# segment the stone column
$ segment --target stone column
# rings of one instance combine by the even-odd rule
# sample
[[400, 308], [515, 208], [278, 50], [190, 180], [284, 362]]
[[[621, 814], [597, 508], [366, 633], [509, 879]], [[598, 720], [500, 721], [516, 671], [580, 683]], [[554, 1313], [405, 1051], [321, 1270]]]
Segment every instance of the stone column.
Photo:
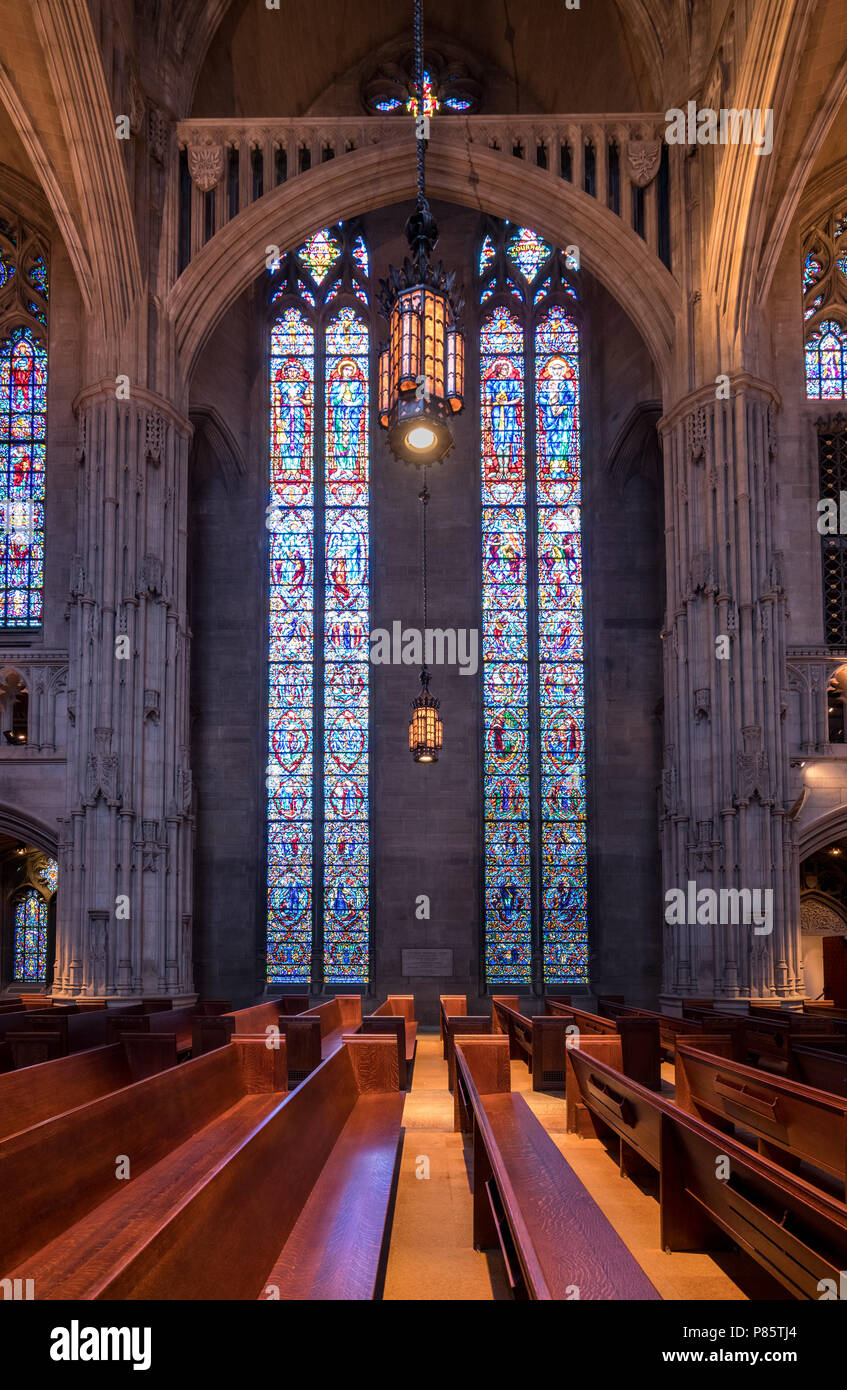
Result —
[[665, 623], [665, 758], [661, 825], [664, 890], [681, 889], [688, 899], [688, 883], [715, 891], [720, 912], [720, 890], [745, 889], [772, 891], [772, 932], [757, 934], [754, 923], [732, 922], [732, 902], [724, 904], [725, 921], [710, 923], [705, 902], [699, 922], [686, 910], [684, 920], [664, 927], [664, 1001], [667, 1007], [693, 996], [723, 1000], [797, 999], [803, 992], [799, 929], [799, 887], [793, 830], [788, 818], [790, 800], [786, 729], [785, 599], [775, 543], [773, 481], [775, 390], [744, 373], [731, 376], [728, 399], [716, 399], [716, 387], [698, 390], [681, 401], [660, 423], [665, 455], [667, 554], [667, 609]]
[[191, 426], [167, 401], [142, 388], [131, 387], [130, 400], [117, 399], [115, 381], [102, 381], [83, 392], [76, 403], [79, 422], [77, 517], [78, 552], [73, 563], [69, 616], [69, 721], [67, 812], [61, 852], [62, 892], [59, 896], [55, 996], [131, 997], [167, 993], [179, 999], [193, 994], [191, 952], [185, 949], [185, 921], [191, 919], [192, 784], [188, 760], [188, 696], [189, 640], [186, 603], [187, 462]]

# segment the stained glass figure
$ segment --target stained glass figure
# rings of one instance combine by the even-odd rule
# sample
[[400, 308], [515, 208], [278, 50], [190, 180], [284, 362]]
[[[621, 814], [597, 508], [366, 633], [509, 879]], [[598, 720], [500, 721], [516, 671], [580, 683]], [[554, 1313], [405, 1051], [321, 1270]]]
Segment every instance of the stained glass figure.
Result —
[[299, 248], [297, 255], [308, 271], [316, 285], [320, 286], [340, 255], [341, 247], [336, 237], [330, 229], [323, 229], [312, 236]]
[[16, 899], [14, 907], [13, 926], [13, 979], [17, 982], [42, 982], [46, 976], [47, 930], [47, 905], [43, 897], [33, 888], [29, 888]]
[[[422, 77], [423, 114], [430, 117], [435, 115], [440, 105], [435, 89], [432, 77], [429, 71], [424, 70]], [[406, 103], [406, 110], [414, 115], [419, 115], [419, 107], [417, 93], [416, 87]]]
[[532, 282], [541, 268], [552, 254], [552, 247], [540, 239], [534, 231], [525, 227], [519, 227], [506, 241], [506, 251], [509, 258], [528, 282]]
[[37, 628], [42, 622], [44, 548], [44, 500], [45, 492], [47, 351], [33, 330], [18, 326], [0, 345], [0, 537], [0, 628]]
[[314, 332], [304, 313], [289, 306], [272, 326], [270, 357], [270, 500], [266, 518], [270, 537], [269, 728], [267, 779], [268, 846], [267, 855], [268, 925], [268, 979], [275, 983], [308, 983], [311, 977], [313, 846], [314, 553], [314, 491], [315, 369]]
[[847, 368], [845, 330], [841, 323], [832, 318], [820, 323], [807, 340], [805, 352], [806, 368], [806, 394], [809, 399], [842, 399], [845, 395], [845, 372]]

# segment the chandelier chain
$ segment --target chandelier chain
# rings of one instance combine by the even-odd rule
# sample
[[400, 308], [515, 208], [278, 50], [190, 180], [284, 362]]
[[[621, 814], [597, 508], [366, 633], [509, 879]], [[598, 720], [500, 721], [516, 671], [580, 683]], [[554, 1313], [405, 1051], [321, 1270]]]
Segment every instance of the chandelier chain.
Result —
[[425, 128], [423, 93], [423, 33], [422, 0], [414, 0], [415, 81], [417, 103], [416, 118], [417, 144], [417, 188], [419, 205], [425, 201], [425, 141], [422, 134]]
[[422, 502], [422, 581], [423, 603], [423, 630], [425, 635], [427, 627], [428, 595], [427, 588], [427, 508], [430, 496], [425, 482], [418, 499]]

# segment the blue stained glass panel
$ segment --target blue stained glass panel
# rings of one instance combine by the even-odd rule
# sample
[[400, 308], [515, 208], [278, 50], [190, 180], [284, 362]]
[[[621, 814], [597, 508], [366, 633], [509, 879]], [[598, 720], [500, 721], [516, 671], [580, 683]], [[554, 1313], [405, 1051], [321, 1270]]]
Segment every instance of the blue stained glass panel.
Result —
[[26, 982], [43, 981], [46, 976], [47, 922], [47, 903], [35, 889], [29, 888], [15, 901], [13, 924], [13, 977], [15, 981]]
[[14, 329], [0, 345], [0, 627], [23, 629], [41, 626], [43, 607], [44, 551], [44, 517], [46, 438], [47, 350], [31, 330], [22, 327]]
[[819, 324], [806, 343], [806, 390], [808, 399], [842, 399], [845, 395], [845, 382], [847, 378], [847, 338], [843, 327], [837, 320], [827, 320]]

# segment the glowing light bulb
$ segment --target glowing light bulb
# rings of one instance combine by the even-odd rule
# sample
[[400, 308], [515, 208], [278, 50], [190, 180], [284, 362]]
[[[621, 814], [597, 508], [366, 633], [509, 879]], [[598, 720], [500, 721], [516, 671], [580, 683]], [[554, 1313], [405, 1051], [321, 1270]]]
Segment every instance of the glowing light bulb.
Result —
[[423, 451], [432, 447], [436, 442], [436, 437], [435, 433], [431, 427], [426, 425], [417, 425], [409, 431], [407, 438], [407, 442], [410, 447], [419, 451]]

